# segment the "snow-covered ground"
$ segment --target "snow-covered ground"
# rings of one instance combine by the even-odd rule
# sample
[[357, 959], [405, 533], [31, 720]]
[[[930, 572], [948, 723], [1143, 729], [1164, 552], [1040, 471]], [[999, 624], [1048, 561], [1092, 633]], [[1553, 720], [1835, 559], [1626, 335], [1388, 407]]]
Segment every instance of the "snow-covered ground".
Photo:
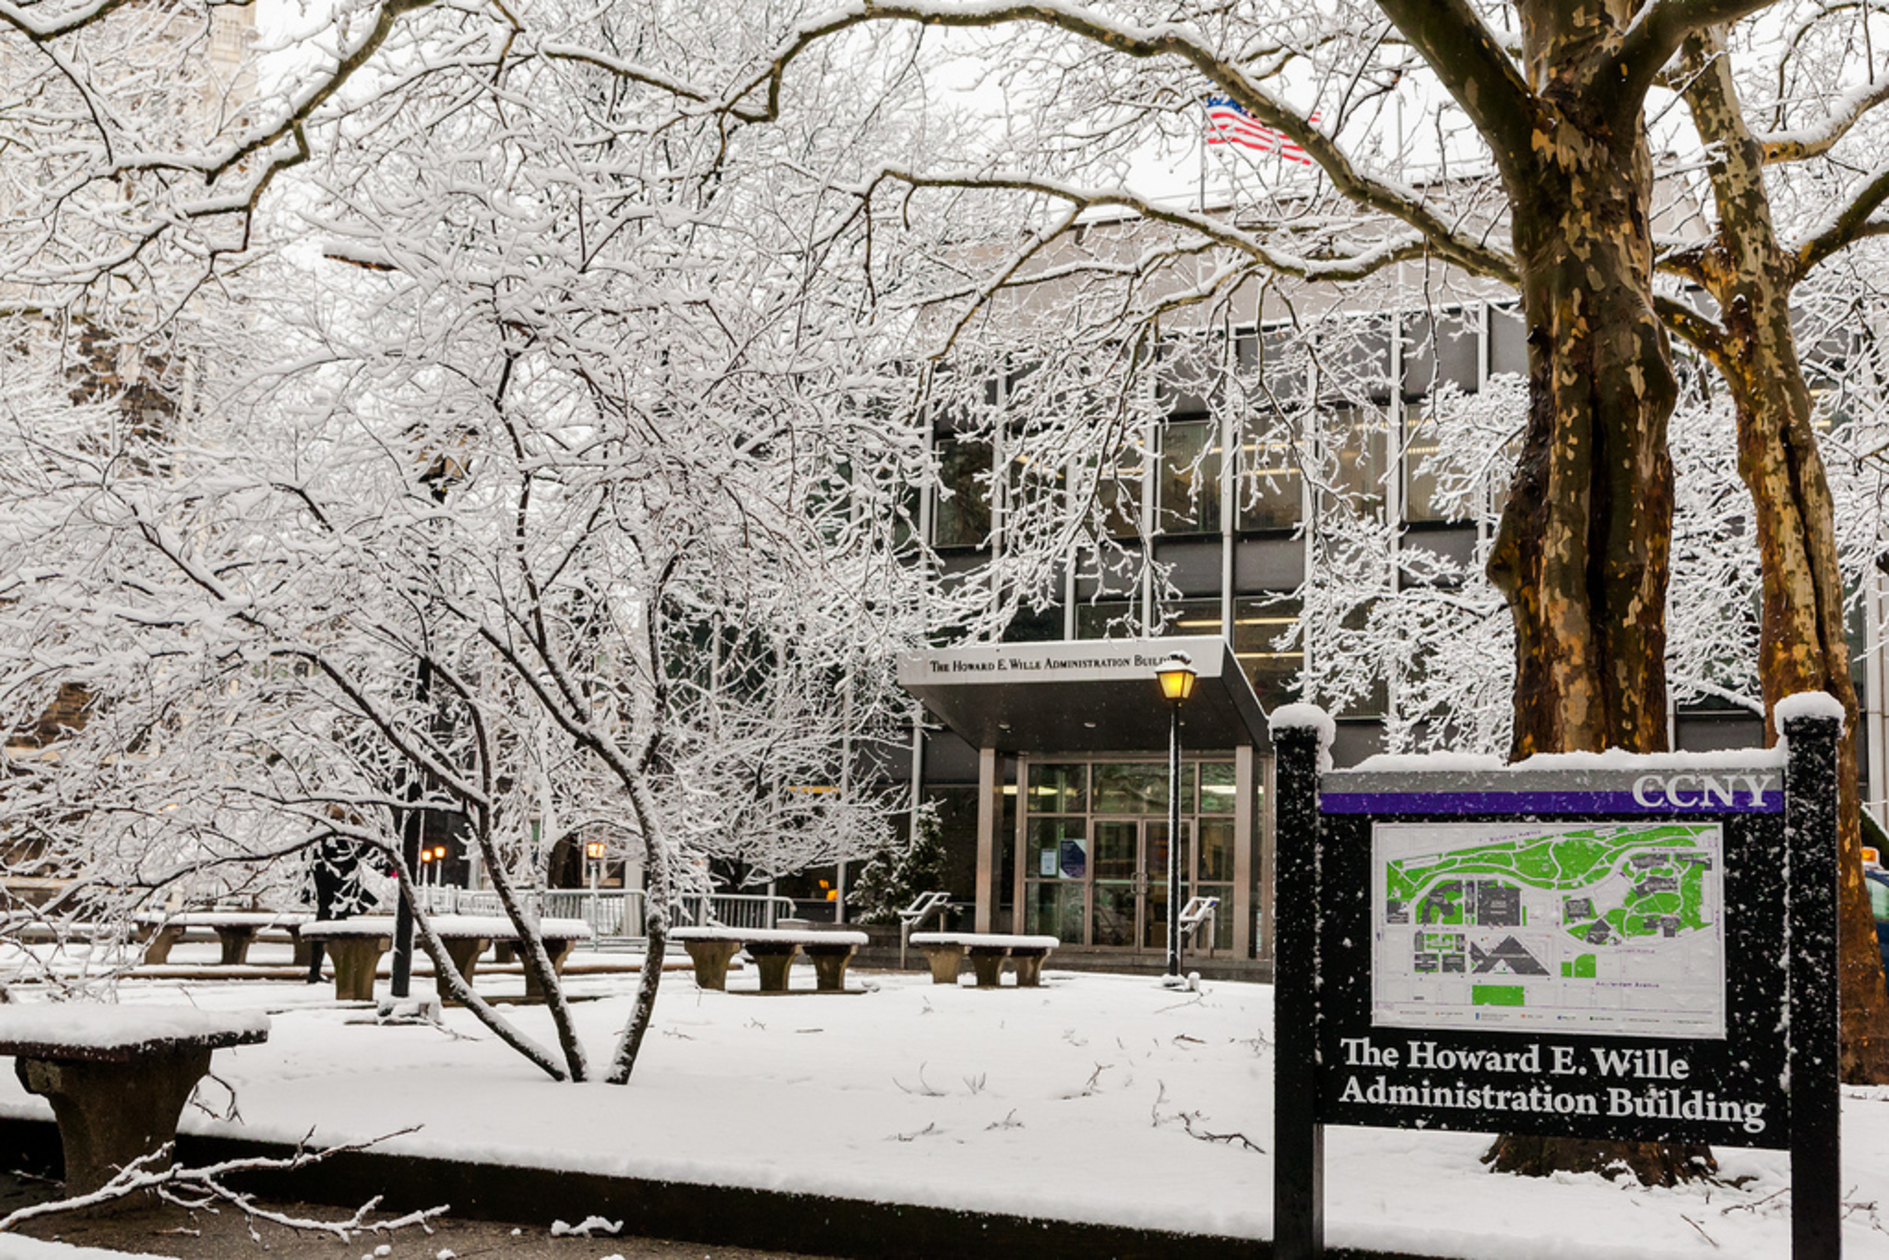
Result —
[[[1165, 990], [1148, 978], [1049, 972], [1042, 990], [935, 988], [924, 975], [853, 974], [854, 995], [698, 992], [686, 972], [666, 978], [655, 1025], [630, 1086], [554, 1084], [458, 1010], [445, 1013], [446, 1028], [374, 1025], [371, 1011], [336, 1006], [331, 987], [257, 981], [135, 982], [122, 987], [125, 1002], [193, 1002], [213, 1011], [266, 1010], [273, 1023], [268, 1043], [218, 1052], [214, 1072], [237, 1092], [241, 1121], [217, 1122], [192, 1109], [184, 1127], [278, 1140], [354, 1141], [417, 1125], [387, 1148], [450, 1157], [1252, 1237], [1271, 1234], [1271, 1163], [1271, 1144], [1272, 990], [1266, 985], [1205, 982], [1198, 994]], [[1783, 1153], [1719, 1149], [1726, 1184], [1659, 1191], [1577, 1175], [1549, 1181], [1489, 1176], [1476, 1161], [1486, 1139], [1473, 1135], [1347, 1129], [1327, 1131], [1327, 1242], [1489, 1260], [1561, 1257], [1783, 1257], [1789, 1254], [1787, 1159]], [[1889, 1090], [1853, 1090], [1844, 1100], [1846, 1256], [1889, 1256]], [[627, 1013], [632, 975], [575, 977], [578, 1019], [594, 1058], [604, 1060]], [[49, 1115], [8, 1073], [0, 1074], [0, 1113]], [[513, 1018], [541, 1039], [551, 1036], [541, 1008], [517, 1007]], [[482, 991], [521, 991], [518, 978], [491, 977]], [[812, 988], [811, 970], [796, 968], [795, 984]], [[752, 971], [730, 984], [753, 989]]]

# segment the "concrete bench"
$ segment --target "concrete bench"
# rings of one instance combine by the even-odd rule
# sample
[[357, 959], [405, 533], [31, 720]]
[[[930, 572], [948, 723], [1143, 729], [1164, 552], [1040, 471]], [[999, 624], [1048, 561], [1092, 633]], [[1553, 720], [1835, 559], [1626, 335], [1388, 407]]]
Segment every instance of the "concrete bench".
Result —
[[[338, 1000], [371, 1000], [380, 959], [392, 945], [394, 917], [390, 915], [367, 915], [348, 919], [310, 923], [301, 926], [302, 939], [324, 941], [335, 968], [336, 996]], [[501, 916], [435, 915], [428, 919], [457, 971], [468, 984], [472, 982], [479, 957], [494, 942], [518, 943], [520, 937], [508, 918]], [[591, 938], [592, 930], [583, 920], [550, 918], [540, 920], [539, 930], [555, 972], [560, 975], [575, 941]], [[527, 999], [543, 999], [542, 989], [528, 970], [525, 974]]]
[[261, 930], [268, 928], [286, 928], [293, 934], [296, 928], [312, 919], [308, 913], [260, 911], [223, 911], [212, 910], [142, 915], [136, 921], [141, 930], [150, 933], [142, 961], [154, 965], [166, 963], [173, 945], [191, 928], [207, 928], [214, 932], [220, 942], [220, 965], [238, 965], [245, 962], [249, 947]]
[[853, 954], [869, 940], [864, 932], [839, 930], [751, 929], [710, 926], [675, 928], [669, 935], [687, 948], [693, 964], [698, 987], [726, 991], [726, 971], [735, 954], [745, 948], [756, 962], [762, 992], [786, 992], [789, 967], [796, 953], [804, 952], [815, 966], [817, 991], [844, 991], [845, 972]]
[[391, 947], [394, 917], [386, 915], [364, 915], [341, 920], [316, 920], [300, 926], [300, 939], [309, 942], [321, 941], [333, 966], [337, 1001], [370, 1001], [374, 998], [373, 987], [380, 958]]
[[0, 1005], [0, 1054], [15, 1056], [15, 1072], [26, 1091], [46, 1097], [54, 1110], [64, 1153], [66, 1194], [77, 1196], [104, 1186], [125, 1165], [175, 1140], [178, 1116], [198, 1081], [207, 1073], [214, 1049], [266, 1041], [270, 1022], [262, 1014], [210, 1012], [187, 1006], [111, 1005], [75, 1002]]
[[[488, 946], [502, 943], [516, 948], [522, 940], [510, 919], [504, 916], [434, 915], [428, 919], [463, 979], [470, 985], [479, 958]], [[576, 941], [592, 939], [593, 931], [584, 920], [565, 918], [544, 918], [539, 921], [538, 932], [551, 962], [554, 974], [560, 975]], [[525, 995], [527, 999], [543, 1000], [543, 992], [530, 971], [525, 971]]]
[[935, 984], [956, 984], [962, 962], [969, 955], [979, 988], [999, 987], [1003, 963], [1007, 958], [1013, 963], [1019, 987], [1039, 987], [1042, 966], [1049, 953], [1061, 943], [1058, 937], [1050, 936], [1010, 935], [986, 933], [913, 933], [909, 941], [925, 952]]

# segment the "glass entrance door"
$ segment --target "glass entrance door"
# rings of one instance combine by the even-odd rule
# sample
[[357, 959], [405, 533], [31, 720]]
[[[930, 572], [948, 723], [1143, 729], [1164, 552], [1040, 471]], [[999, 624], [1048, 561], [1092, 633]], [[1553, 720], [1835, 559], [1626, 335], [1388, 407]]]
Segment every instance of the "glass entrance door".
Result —
[[[1165, 949], [1167, 916], [1167, 847], [1168, 825], [1164, 819], [1094, 819], [1093, 945]], [[1191, 834], [1190, 822], [1182, 821], [1183, 844]], [[1182, 870], [1186, 873], [1188, 855], [1184, 850]]]

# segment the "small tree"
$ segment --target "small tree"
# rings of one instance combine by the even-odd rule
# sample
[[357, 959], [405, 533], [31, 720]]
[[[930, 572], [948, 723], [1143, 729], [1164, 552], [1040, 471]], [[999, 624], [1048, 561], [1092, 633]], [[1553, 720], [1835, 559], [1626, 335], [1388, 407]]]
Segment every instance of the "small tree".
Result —
[[867, 924], [890, 924], [898, 921], [898, 912], [924, 892], [946, 889], [947, 860], [938, 819], [932, 810], [920, 812], [910, 842], [903, 845], [888, 843], [876, 851], [866, 863], [848, 896], [849, 904], [856, 912], [856, 921]]

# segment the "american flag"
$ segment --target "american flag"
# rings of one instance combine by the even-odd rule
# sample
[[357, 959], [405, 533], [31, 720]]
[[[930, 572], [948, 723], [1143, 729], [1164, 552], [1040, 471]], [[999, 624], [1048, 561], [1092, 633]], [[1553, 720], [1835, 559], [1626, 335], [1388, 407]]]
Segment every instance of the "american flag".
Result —
[[[1223, 96], [1208, 96], [1207, 101], [1208, 131], [1206, 139], [1207, 145], [1234, 144], [1258, 151], [1276, 153], [1286, 160], [1310, 165], [1312, 161], [1302, 148], [1282, 132], [1258, 122], [1231, 99]], [[1310, 121], [1318, 121], [1315, 113], [1309, 116]]]

